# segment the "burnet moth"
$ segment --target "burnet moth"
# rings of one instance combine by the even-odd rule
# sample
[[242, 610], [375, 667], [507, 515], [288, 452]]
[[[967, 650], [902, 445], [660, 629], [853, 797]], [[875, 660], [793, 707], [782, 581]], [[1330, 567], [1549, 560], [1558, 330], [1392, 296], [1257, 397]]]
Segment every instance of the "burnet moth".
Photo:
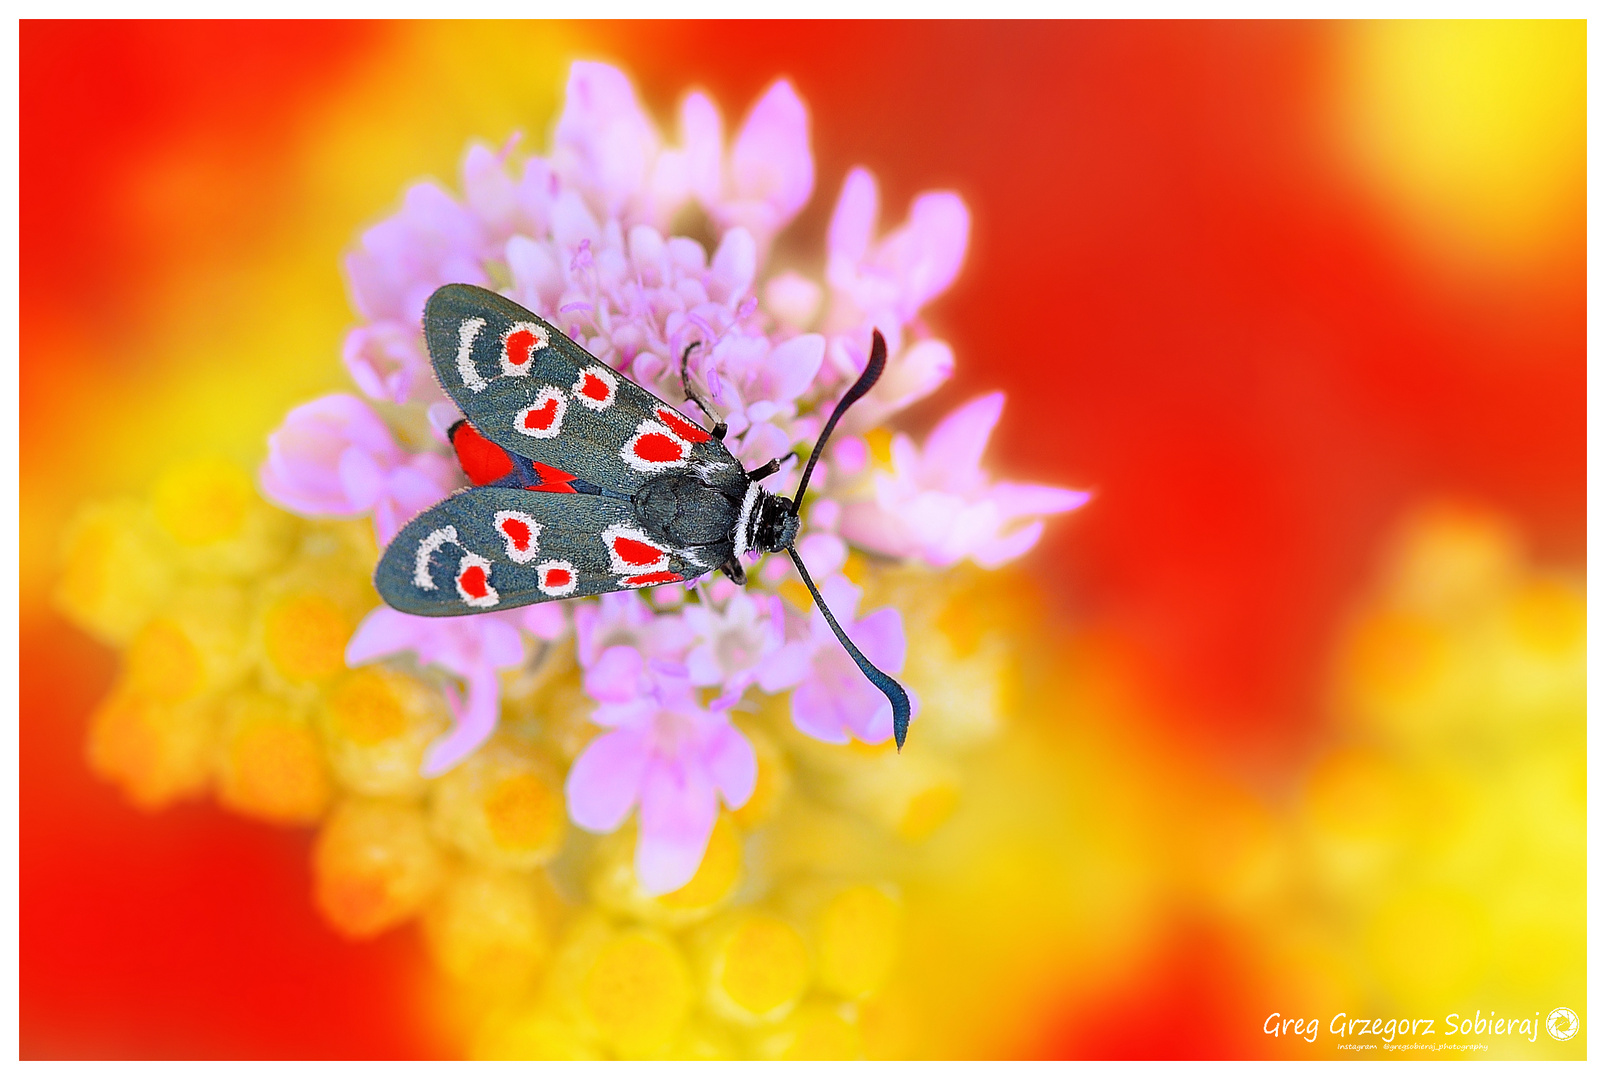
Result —
[[[781, 468], [776, 460], [749, 471], [723, 446], [724, 422], [707, 430], [588, 353], [554, 326], [497, 293], [462, 283], [436, 289], [424, 308], [425, 335], [437, 379], [465, 416], [448, 434], [472, 485], [414, 517], [392, 540], [377, 565], [376, 587], [390, 607], [421, 616], [453, 616], [696, 579], [717, 570], [745, 585], [741, 554], [787, 552], [827, 622], [856, 664], [891, 703], [896, 744], [904, 744], [912, 708], [906, 691], [855, 647], [828, 608], [795, 548], [801, 501], [821, 452], [841, 416], [874, 385], [885, 367], [886, 343], [875, 330], [868, 365], [827, 419], [791, 499], [764, 491], [757, 482]], [[712, 421], [713, 413], [692, 390], [688, 373], [689, 347], [680, 360], [684, 395]]]

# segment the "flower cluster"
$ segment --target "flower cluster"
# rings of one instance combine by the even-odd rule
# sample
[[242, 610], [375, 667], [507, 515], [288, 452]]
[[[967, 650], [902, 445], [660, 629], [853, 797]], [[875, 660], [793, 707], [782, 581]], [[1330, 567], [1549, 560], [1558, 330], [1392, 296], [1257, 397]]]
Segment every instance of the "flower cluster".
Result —
[[[917, 197], [904, 224], [878, 237], [876, 181], [862, 168], [848, 175], [829, 225], [826, 286], [765, 264], [776, 235], [809, 200], [815, 181], [805, 106], [785, 80], [772, 85], [728, 144], [717, 107], [693, 92], [680, 107], [680, 145], [666, 143], [621, 72], [600, 63], [575, 63], [548, 156], [472, 146], [463, 165], [461, 199], [431, 182], [410, 188], [398, 213], [367, 230], [345, 264], [360, 324], [345, 339], [344, 362], [356, 386], [386, 412], [351, 394], [334, 394], [294, 409], [270, 439], [260, 485], [277, 505], [309, 517], [371, 515], [377, 541], [386, 543], [406, 519], [464, 484], [444, 435], [458, 415], [433, 378], [420, 327], [426, 297], [450, 281], [491, 286], [559, 326], [594, 355], [666, 400], [683, 400], [678, 358], [693, 342], [692, 381], [728, 425], [727, 446], [749, 468], [808, 447], [821, 431], [824, 415], [866, 362], [872, 327], [889, 340], [888, 371], [820, 467], [800, 546], [835, 611], [868, 656], [892, 673], [902, 670], [906, 642], [899, 612], [885, 608], [855, 622], [859, 592], [844, 574], [851, 544], [869, 553], [946, 567], [966, 558], [990, 568], [1026, 552], [1040, 536], [1043, 516], [1078, 507], [1086, 495], [1057, 488], [990, 482], [979, 461], [1002, 408], [1002, 394], [978, 398], [941, 422], [921, 448], [901, 433], [891, 439], [890, 471], [874, 459], [861, 433], [936, 389], [953, 369], [952, 348], [925, 331], [919, 313], [960, 271], [970, 220], [959, 196], [942, 191]], [[351, 665], [406, 655], [454, 675], [467, 689], [450, 700], [455, 726], [430, 746], [423, 770], [432, 777], [458, 766], [497, 730], [499, 675], [524, 661], [521, 633], [550, 642], [573, 630], [595, 723], [610, 729], [582, 755], [566, 784], [570, 815], [581, 828], [611, 833], [639, 806], [638, 875], [651, 892], [668, 892], [691, 879], [707, 846], [719, 804], [738, 809], [751, 793], [752, 751], [729, 718], [755, 688], [769, 694], [789, 690], [796, 727], [823, 741], [880, 743], [891, 735], [890, 707], [851, 663], [798, 588], [791, 565], [779, 559], [761, 569], [751, 593], [703, 586], [692, 604], [681, 589], [544, 605], [534, 611], [429, 621], [379, 609], [364, 620], [345, 653]], [[797, 478], [793, 460], [765, 485], [779, 491]], [[672, 230], [680, 224], [714, 237], [711, 247]], [[411, 444], [402, 431], [434, 433]]]

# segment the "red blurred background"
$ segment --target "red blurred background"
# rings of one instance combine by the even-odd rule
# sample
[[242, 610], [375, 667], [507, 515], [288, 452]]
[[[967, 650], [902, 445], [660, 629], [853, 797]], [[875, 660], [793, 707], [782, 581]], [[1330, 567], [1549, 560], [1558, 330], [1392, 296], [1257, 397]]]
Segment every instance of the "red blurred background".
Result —
[[[962, 279], [928, 316], [959, 357], [955, 381], [906, 420], [917, 431], [972, 394], [1002, 387], [1010, 399], [990, 460], [1010, 476], [1095, 488], [1098, 498], [1075, 518], [1054, 524], [1031, 562], [1056, 620], [1119, 654], [1153, 700], [1158, 736], [1241, 774], [1275, 778], [1294, 768], [1324, 729], [1323, 689], [1333, 636], [1399, 513], [1429, 496], [1449, 494], [1498, 506], [1522, 526], [1540, 558], [1582, 564], [1585, 533], [1585, 323], [1582, 231], [1518, 284], [1436, 272], [1354, 178], [1335, 166], [1322, 126], [1337, 30], [1321, 24], [673, 24], [566, 27], [585, 53], [621, 64], [661, 120], [694, 84], [735, 111], [784, 73], [811, 107], [818, 188], [781, 254], [808, 268], [845, 171], [864, 163], [880, 178], [884, 221], [897, 221], [916, 191], [951, 186], [972, 206], [975, 231]], [[425, 1001], [423, 955], [410, 928], [361, 945], [336, 938], [308, 904], [308, 836], [244, 821], [205, 804], [145, 817], [86, 771], [82, 750], [88, 712], [113, 678], [113, 657], [48, 610], [48, 589], [25, 581], [21, 662], [21, 1053], [23, 1057], [416, 1057], [459, 1053]], [[21, 28], [22, 452], [25, 564], [76, 501], [119, 489], [72, 440], [72, 400], [139, 373], [107, 338], [140, 339], [158, 330], [150, 313], [174, 276], [237, 260], [285, 227], [291, 148], [326, 98], [390, 48], [397, 28], [379, 24], [23, 23]], [[1053, 1029], [997, 1052], [1027, 1056], [1198, 1056], [1251, 1053], [1205, 1022], [1233, 966], [1209, 928], [1178, 927], [1175, 947], [1094, 1022]], [[216, 174], [206, 193], [155, 229], [131, 179], [175, 149], [203, 143]], [[1145, 1023], [1158, 1001], [1205, 1019], [1159, 1031]], [[330, 338], [327, 379], [340, 379]]]

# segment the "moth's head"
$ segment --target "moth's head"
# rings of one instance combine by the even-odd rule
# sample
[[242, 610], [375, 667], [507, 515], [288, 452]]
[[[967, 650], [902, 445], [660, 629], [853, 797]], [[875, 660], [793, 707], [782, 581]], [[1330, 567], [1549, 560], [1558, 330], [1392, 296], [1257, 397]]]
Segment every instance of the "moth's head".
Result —
[[764, 493], [758, 511], [758, 522], [755, 537], [759, 550], [772, 553], [783, 551], [794, 543], [800, 527], [800, 520], [792, 500], [786, 497]]

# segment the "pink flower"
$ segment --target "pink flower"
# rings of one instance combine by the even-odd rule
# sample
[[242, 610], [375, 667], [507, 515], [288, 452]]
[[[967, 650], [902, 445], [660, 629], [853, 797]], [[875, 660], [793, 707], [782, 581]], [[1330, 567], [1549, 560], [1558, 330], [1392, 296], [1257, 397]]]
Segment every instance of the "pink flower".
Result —
[[[792, 686], [791, 708], [794, 725], [804, 733], [828, 743], [847, 743], [851, 734], [867, 744], [878, 744], [893, 737], [892, 710], [885, 696], [864, 676], [832, 631], [817, 606], [811, 612], [806, 637], [783, 646], [764, 661], [758, 669], [758, 684], [770, 694]], [[892, 675], [902, 671], [907, 646], [900, 615], [894, 608], [882, 608], [857, 621], [854, 616], [863, 591], [837, 573], [820, 583], [820, 592], [846, 634], [874, 664]], [[915, 715], [919, 712], [919, 701], [911, 694]]]
[[352, 299], [360, 314], [370, 320], [384, 320], [410, 327], [419, 327], [427, 297], [441, 285], [454, 282], [490, 284], [482, 263], [490, 254], [484, 229], [476, 216], [434, 183], [420, 183], [407, 190], [401, 212], [363, 232], [360, 249], [347, 256], [346, 265]]
[[776, 81], [753, 107], [725, 159], [721, 118], [715, 103], [700, 93], [689, 94], [682, 107], [682, 128], [686, 143], [686, 171], [691, 189], [717, 226], [724, 230], [738, 225], [748, 230], [762, 249], [798, 213], [813, 192], [814, 170], [809, 141], [807, 109], [790, 83], [784, 79]]
[[827, 277], [834, 294], [833, 328], [878, 326], [886, 337], [890, 354], [900, 352], [902, 328], [913, 322], [921, 307], [944, 291], [956, 277], [968, 245], [969, 213], [960, 197], [952, 192], [929, 192], [915, 197], [907, 223], [878, 241], [873, 240], [878, 213], [876, 182], [868, 171], [858, 167], [848, 174], [829, 227]]
[[784, 619], [780, 598], [736, 590], [719, 610], [708, 604], [690, 604], [681, 615], [692, 635], [692, 648], [685, 659], [691, 684], [695, 686], [720, 686], [723, 692], [710, 704], [715, 709], [729, 708], [756, 678], [756, 669], [770, 653], [782, 646], [784, 639]]
[[389, 321], [380, 321], [352, 329], [343, 344], [343, 359], [348, 371], [363, 393], [373, 399], [403, 404], [415, 396], [439, 399], [441, 395], [417, 328]]
[[607, 649], [587, 675], [586, 690], [601, 703], [592, 715], [595, 722], [611, 730], [592, 741], [574, 763], [565, 785], [570, 816], [581, 828], [600, 833], [616, 831], [639, 804], [639, 834], [635, 859], [636, 875], [646, 893], [659, 896], [689, 883], [701, 862], [716, 820], [719, 800], [732, 810], [746, 804], [756, 786], [757, 764], [754, 749], [723, 713], [699, 706], [683, 668], [661, 663], [645, 664], [635, 649], [616, 647]]
[[920, 450], [906, 435], [895, 435], [892, 444], [893, 473], [875, 475], [875, 501], [844, 506], [841, 535], [867, 548], [900, 557], [918, 556], [934, 566], [949, 566], [967, 557], [986, 568], [994, 568], [1025, 553], [1039, 540], [1043, 526], [1039, 516], [1075, 510], [1090, 498], [1090, 493], [1046, 486], [1004, 482], [990, 483], [979, 461], [1003, 408], [1004, 394], [993, 392], [964, 405], [939, 423]]
[[468, 757], [493, 734], [499, 717], [500, 684], [496, 670], [522, 664], [526, 652], [515, 619], [499, 612], [444, 618], [417, 617], [382, 606], [369, 614], [359, 626], [346, 650], [346, 664], [356, 666], [381, 657], [406, 652], [413, 653], [421, 665], [435, 665], [466, 681], [468, 691], [466, 701], [450, 688], [446, 691], [455, 722], [454, 727], [427, 747], [420, 773], [427, 778], [441, 775]]
[[602, 63], [578, 61], [571, 66], [563, 111], [554, 130], [552, 168], [568, 185], [589, 195], [592, 209], [605, 217], [646, 219], [648, 181], [662, 141], [657, 130], [641, 108], [627, 77], [619, 70]]
[[583, 668], [591, 668], [606, 649], [626, 645], [646, 659], [679, 660], [691, 639], [679, 615], [654, 613], [636, 592], [621, 592], [603, 594], [594, 602], [577, 605], [575, 620], [578, 660]]
[[386, 425], [365, 402], [349, 394], [331, 394], [291, 410], [281, 427], [268, 437], [268, 456], [258, 476], [264, 492], [274, 503], [306, 516], [349, 516], [372, 512], [378, 542], [385, 544], [409, 518], [444, 498], [455, 480], [455, 469], [445, 458], [432, 454], [408, 454], [400, 448]]

